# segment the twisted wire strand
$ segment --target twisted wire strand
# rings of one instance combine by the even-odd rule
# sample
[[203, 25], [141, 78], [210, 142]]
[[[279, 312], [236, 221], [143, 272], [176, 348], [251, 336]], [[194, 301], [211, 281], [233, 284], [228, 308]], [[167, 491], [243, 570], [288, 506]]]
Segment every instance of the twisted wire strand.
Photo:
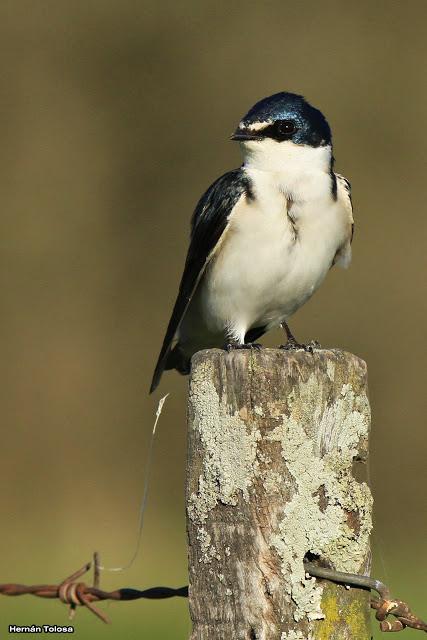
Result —
[[[133, 588], [121, 588], [111, 591], [106, 591], [99, 588], [99, 571], [100, 567], [99, 556], [95, 553], [93, 562], [87, 563], [77, 571], [69, 576], [58, 585], [49, 585], [43, 584], [30, 586], [19, 584], [0, 584], [0, 594], [8, 596], [32, 595], [44, 598], [57, 598], [69, 607], [70, 619], [74, 614], [77, 606], [84, 606], [105, 623], [110, 623], [109, 619], [104, 612], [97, 608], [94, 603], [105, 600], [126, 601], [141, 599], [164, 599], [174, 597], [188, 597], [188, 586], [176, 588], [160, 586], [142, 590]], [[375, 615], [383, 632], [394, 632], [403, 630], [407, 627], [422, 631], [427, 632], [427, 623], [416, 616], [404, 601], [392, 598], [390, 591], [385, 584], [368, 576], [338, 572], [331, 568], [319, 566], [315, 563], [306, 561], [304, 565], [305, 571], [312, 577], [329, 580], [333, 582], [359, 588], [376, 591], [380, 598], [371, 598], [371, 608], [377, 611]], [[78, 580], [84, 574], [94, 567], [93, 585], [89, 586]], [[396, 619], [390, 621], [386, 618], [391, 615]]]

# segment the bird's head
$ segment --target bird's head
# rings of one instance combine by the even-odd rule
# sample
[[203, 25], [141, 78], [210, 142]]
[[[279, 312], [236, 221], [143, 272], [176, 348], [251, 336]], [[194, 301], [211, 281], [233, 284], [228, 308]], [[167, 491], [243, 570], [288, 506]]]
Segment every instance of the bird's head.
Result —
[[241, 142], [245, 156], [252, 155], [260, 156], [271, 155], [277, 159], [300, 155], [302, 151], [299, 147], [318, 149], [318, 155], [331, 157], [332, 141], [330, 128], [326, 119], [320, 111], [309, 104], [302, 96], [286, 92], [282, 92], [263, 99], [255, 104], [241, 120], [231, 139]]

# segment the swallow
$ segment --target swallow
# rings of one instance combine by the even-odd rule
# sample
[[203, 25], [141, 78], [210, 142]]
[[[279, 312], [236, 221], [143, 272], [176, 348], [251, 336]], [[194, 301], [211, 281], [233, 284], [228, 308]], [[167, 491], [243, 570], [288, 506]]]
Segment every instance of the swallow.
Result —
[[230, 349], [258, 347], [255, 341], [272, 328], [283, 326], [288, 340], [285, 349], [302, 347], [291, 333], [287, 321], [316, 291], [333, 265], [348, 266], [351, 260], [351, 245], [354, 226], [350, 182], [335, 171], [331, 130], [324, 115], [299, 95], [282, 91], [256, 103], [241, 120], [231, 139], [240, 143], [243, 165], [219, 177], [201, 197], [192, 216], [190, 242], [179, 290], [153, 376], [150, 392], [156, 389], [164, 370], [175, 369], [182, 374], [189, 374], [192, 354], [202, 349], [224, 347]]

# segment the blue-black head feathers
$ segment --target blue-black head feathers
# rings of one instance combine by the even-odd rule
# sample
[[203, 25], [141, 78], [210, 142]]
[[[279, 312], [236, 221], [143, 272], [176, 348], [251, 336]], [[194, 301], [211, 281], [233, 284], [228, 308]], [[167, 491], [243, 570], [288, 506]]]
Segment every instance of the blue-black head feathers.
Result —
[[301, 95], [285, 92], [281, 92], [265, 98], [255, 104], [242, 119], [232, 139], [241, 141], [250, 140], [262, 140], [266, 138], [271, 138], [279, 141], [290, 140], [297, 144], [304, 144], [316, 147], [332, 144], [331, 130], [327, 121], [321, 111], [310, 105]]

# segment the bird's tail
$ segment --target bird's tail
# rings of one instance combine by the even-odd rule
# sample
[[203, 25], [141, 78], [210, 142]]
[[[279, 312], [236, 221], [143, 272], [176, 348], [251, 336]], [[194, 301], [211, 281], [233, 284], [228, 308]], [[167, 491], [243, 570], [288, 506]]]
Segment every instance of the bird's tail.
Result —
[[190, 373], [191, 365], [191, 358], [183, 352], [181, 348], [179, 343], [177, 343], [170, 353], [169, 353], [165, 368], [165, 370], [175, 369], [183, 375], [187, 375]]
[[191, 358], [184, 354], [178, 342], [174, 347], [166, 352], [162, 358], [159, 358], [154, 373], [150, 389], [150, 394], [157, 388], [164, 370], [168, 370], [175, 369], [184, 376], [190, 373], [191, 365]]

